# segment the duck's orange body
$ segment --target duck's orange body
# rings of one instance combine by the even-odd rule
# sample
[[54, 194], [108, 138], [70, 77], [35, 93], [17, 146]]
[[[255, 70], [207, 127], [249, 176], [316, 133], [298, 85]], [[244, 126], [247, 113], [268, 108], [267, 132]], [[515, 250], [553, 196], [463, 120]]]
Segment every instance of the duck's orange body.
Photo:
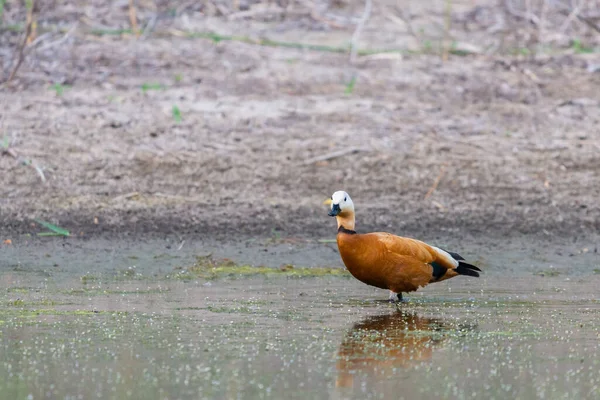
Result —
[[460, 255], [443, 250], [414, 239], [396, 236], [388, 233], [380, 232], [359, 234], [354, 231], [355, 219], [353, 202], [345, 192], [337, 192], [326, 202], [332, 206], [331, 216], [336, 216], [338, 227], [337, 242], [341, 257], [349, 272], [357, 279], [369, 285], [384, 289], [388, 289], [401, 299], [401, 292], [411, 292], [430, 283], [442, 281], [458, 275], [466, 275], [478, 277], [479, 268], [465, 262]]
[[[443, 260], [431, 246], [419, 241], [378, 232], [363, 234], [352, 233], [341, 229], [337, 236], [337, 242], [341, 257], [346, 267], [353, 276], [366, 284], [398, 293], [415, 291], [433, 281], [439, 281], [458, 275], [453, 264], [448, 260]], [[434, 276], [434, 268], [431, 263], [435, 263], [441, 268], [446, 269], [445, 273], [437, 279]]]

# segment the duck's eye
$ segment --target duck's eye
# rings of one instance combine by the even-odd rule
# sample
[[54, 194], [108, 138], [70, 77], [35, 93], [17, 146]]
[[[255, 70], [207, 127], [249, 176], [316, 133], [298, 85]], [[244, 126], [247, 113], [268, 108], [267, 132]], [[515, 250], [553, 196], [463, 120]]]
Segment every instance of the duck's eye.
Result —
[[345, 197], [344, 200], [345, 201], [348, 199]]

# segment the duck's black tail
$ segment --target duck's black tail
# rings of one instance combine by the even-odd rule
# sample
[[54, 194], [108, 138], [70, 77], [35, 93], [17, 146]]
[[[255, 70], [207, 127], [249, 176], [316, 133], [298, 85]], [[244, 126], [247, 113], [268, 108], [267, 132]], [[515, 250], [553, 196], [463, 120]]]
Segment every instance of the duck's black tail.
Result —
[[479, 273], [481, 270], [477, 267], [464, 261], [465, 259], [459, 254], [454, 252], [450, 252], [446, 250], [443, 250], [450, 254], [452, 258], [459, 262], [458, 267], [454, 270], [460, 275], [464, 275], [476, 277], [480, 277]]
[[473, 265], [467, 263], [461, 260], [457, 260], [459, 261], [459, 265], [458, 266], [455, 270], [459, 275], [465, 275], [469, 276], [478, 277], [481, 275], [478, 273], [482, 271], [477, 267]]

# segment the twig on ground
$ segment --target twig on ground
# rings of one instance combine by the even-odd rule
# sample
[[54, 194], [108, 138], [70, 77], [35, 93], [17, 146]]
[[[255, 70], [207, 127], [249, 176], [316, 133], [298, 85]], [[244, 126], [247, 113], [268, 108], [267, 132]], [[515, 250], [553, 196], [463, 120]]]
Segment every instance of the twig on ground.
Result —
[[528, 10], [524, 12], [516, 9], [513, 7], [512, 0], [504, 0], [503, 3], [506, 11], [511, 15], [515, 17], [529, 21], [537, 26], [540, 24], [540, 19], [534, 14], [529, 12]]
[[437, 201], [433, 200], [432, 203], [435, 206], [442, 212], [444, 212], [446, 211], [446, 207], [441, 203]]
[[538, 27], [537, 35], [537, 39], [539, 43], [544, 43], [544, 32], [545, 22], [547, 11], [547, 7], [548, 3], [547, 0], [543, 0], [540, 13], [540, 23]]
[[314, 20], [325, 24], [332, 28], [339, 29], [345, 29], [347, 25], [342, 23], [337, 22], [331, 19], [324, 16], [317, 12], [316, 8], [313, 8], [310, 12], [310, 17]]
[[375, 53], [363, 56], [362, 59], [368, 61], [389, 60], [401, 60], [403, 57], [401, 53], [399, 52], [383, 52], [379, 53]]
[[570, 16], [570, 14], [574, 14], [576, 18], [580, 20], [597, 32], [600, 32], [600, 26], [594, 22], [594, 18], [591, 18], [581, 14], [580, 12], [576, 12], [577, 8], [572, 9], [565, 5], [559, 2], [555, 3], [560, 7], [560, 12], [565, 15]]
[[443, 47], [442, 54], [442, 61], [445, 62], [448, 60], [450, 48], [450, 39], [449, 41], [450, 36], [449, 32], [450, 32], [452, 17], [452, 0], [446, 0], [445, 18], [444, 29]]
[[138, 38], [140, 34], [140, 33], [137, 22], [137, 15], [134, 0], [129, 0], [129, 18], [131, 26], [132, 31]]
[[43, 51], [62, 44], [63, 43], [69, 39], [78, 26], [78, 20], [70, 29], [60, 38], [54, 41], [45, 44], [37, 49], [37, 51]]
[[24, 50], [30, 40], [34, 40], [31, 37], [33, 30], [34, 17], [33, 16], [34, 6], [35, 8], [33, 1], [30, 7], [29, 6], [27, 11], [26, 26], [24, 36], [22, 41], [15, 51], [16, 58], [17, 60], [8, 78], [3, 84], [6, 84], [13, 80], [17, 73], [21, 65], [24, 60], [25, 55]]
[[355, 63], [358, 50], [358, 41], [359, 39], [365, 24], [369, 18], [371, 13], [372, 5], [372, 0], [365, 0], [365, 6], [364, 11], [361, 18], [358, 23], [351, 39], [350, 63], [354, 64]]
[[395, 10], [398, 16], [391, 14], [387, 15], [388, 18], [399, 25], [401, 21], [407, 27], [408, 33], [419, 41], [423, 40], [421, 37], [413, 27], [410, 21], [410, 16], [406, 15], [404, 10], [396, 6]]
[[35, 0], [25, 1], [27, 7], [26, 24], [31, 27], [29, 34], [26, 40], [26, 44], [29, 45], [35, 40], [37, 32], [37, 21], [35, 17], [36, 5]]
[[41, 35], [36, 37], [34, 40], [29, 43], [26, 49], [30, 49], [34, 47], [48, 38], [52, 36], [52, 32], [46, 32]]
[[[238, 20], [246, 18], [251, 17], [262, 15], [277, 14], [282, 14], [286, 11], [277, 5], [263, 4], [259, 4], [247, 10], [228, 14], [227, 19], [231, 21], [234, 20]], [[224, 15], [227, 15], [223, 12], [220, 12]]]
[[584, 1], [576, 6], [568, 15], [558, 30], [559, 32], [563, 33], [567, 30], [569, 26], [578, 15], [583, 7], [586, 5], [587, 1], [584, 0]]
[[150, 20], [146, 25], [140, 37], [140, 39], [145, 39], [153, 30], [155, 26], [156, 22], [158, 18], [158, 15], [159, 14], [155, 13]]
[[155, 0], [150, 0], [151, 7], [153, 12], [152, 16], [143, 29], [143, 31], [141, 34], [140, 39], [144, 39], [148, 37], [148, 36], [154, 29], [159, 15], [157, 6]]
[[519, 70], [526, 79], [531, 82], [537, 99], [542, 98], [543, 94], [539, 86], [543, 84], [543, 83], [537, 75], [530, 70], [526, 68], [521, 68], [523, 69], [519, 69]]
[[219, 2], [214, 2], [216, 3], [213, 3], [218, 12], [224, 17], [230, 14], [230, 12], [228, 8], [223, 4]]
[[[295, 4], [301, 6], [299, 11], [292, 10], [286, 9], [286, 16], [292, 14], [307, 15], [315, 21], [325, 24], [330, 27], [336, 29], [344, 29], [353, 22], [345, 18], [343, 22], [340, 17], [330, 16], [326, 16], [321, 13], [318, 8], [318, 3], [313, 1], [296, 0]], [[334, 19], [338, 19], [337, 21]]]
[[443, 164], [441, 169], [438, 175], [430, 188], [426, 194], [425, 193], [424, 199], [428, 199], [434, 192], [437, 188], [441, 180], [445, 174], [446, 173], [447, 163]]
[[[15, 76], [21, 64], [29, 53], [39, 44], [43, 42], [52, 35], [52, 32], [47, 32], [35, 38], [35, 39], [28, 44], [25, 42], [29, 41], [26, 39], [22, 42], [20, 47], [18, 48], [19, 58], [9, 77], [2, 85], [9, 83]], [[44, 51], [56, 46], [63, 44], [67, 40], [69, 39], [78, 26], [78, 22], [74, 22], [76, 23], [70, 28], [65, 33], [60, 39], [45, 44], [35, 49], [38, 51]], [[27, 29], [26, 27], [25, 38], [30, 37], [27, 33]]]
[[[227, 14], [227, 19], [231, 21], [244, 19], [251, 17], [270, 15], [282, 15], [286, 17], [293, 16], [308, 16], [314, 20], [325, 24], [333, 28], [340, 29], [345, 28], [345, 25], [333, 21], [321, 15], [317, 11], [315, 6], [311, 7], [307, 5], [307, 9], [290, 9], [290, 7], [285, 8], [275, 5], [256, 5], [250, 9]], [[221, 11], [222, 15], [226, 15], [224, 11]]]
[[18, 155], [18, 154], [13, 148], [9, 147], [2, 147], [2, 153], [12, 157], [18, 162], [23, 165], [30, 166], [35, 169], [42, 182], [46, 182], [46, 178], [42, 168], [36, 163], [30, 160], [28, 160]]
[[348, 154], [354, 154], [367, 150], [360, 148], [353, 147], [351, 148], [345, 149], [332, 152], [322, 155], [311, 158], [302, 162], [301, 165], [309, 165], [317, 162], [326, 161], [337, 158], [341, 157]]
[[175, 9], [175, 13], [173, 13], [177, 16], [181, 15], [186, 9], [197, 4], [198, 3], [194, 0], [190, 0], [190, 1], [183, 2]]

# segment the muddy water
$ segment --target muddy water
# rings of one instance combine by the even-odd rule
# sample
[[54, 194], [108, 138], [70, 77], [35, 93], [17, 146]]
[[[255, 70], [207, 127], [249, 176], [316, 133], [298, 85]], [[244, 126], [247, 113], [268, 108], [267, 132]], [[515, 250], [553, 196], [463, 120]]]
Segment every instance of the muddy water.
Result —
[[15, 271], [2, 274], [0, 321], [0, 390], [3, 398], [19, 399], [64, 398], [303, 398], [598, 398], [600, 394], [600, 275], [573, 278], [545, 277], [458, 279], [430, 287], [409, 297], [409, 303], [396, 306], [384, 301], [388, 294], [343, 277], [232, 276], [210, 280], [149, 279], [137, 276], [91, 280], [58, 280], [30, 272]]

